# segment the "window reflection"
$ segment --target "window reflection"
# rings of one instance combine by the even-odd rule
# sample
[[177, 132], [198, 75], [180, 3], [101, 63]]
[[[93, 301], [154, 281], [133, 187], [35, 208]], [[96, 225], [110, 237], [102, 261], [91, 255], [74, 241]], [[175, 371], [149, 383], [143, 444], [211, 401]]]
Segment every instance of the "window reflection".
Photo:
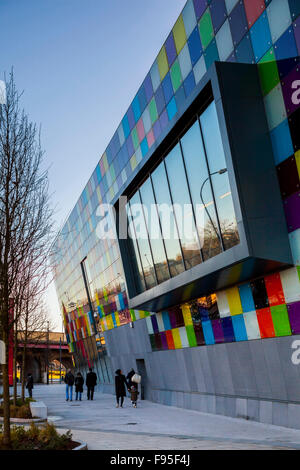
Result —
[[152, 186], [150, 178], [145, 182], [140, 189], [141, 200], [145, 211], [144, 212], [145, 216], [147, 212], [146, 222], [153, 258], [158, 282], [162, 282], [170, 278], [166, 257], [164, 246], [161, 235], [160, 226], [153, 193]]
[[200, 117], [200, 119], [210, 172], [211, 174], [217, 172], [217, 174], [213, 174], [211, 177], [216, 203], [224, 246], [226, 250], [239, 242], [239, 238], [229, 182], [228, 173], [219, 174], [218, 172], [226, 166], [225, 156], [220, 132], [215, 104], [213, 101]]
[[168, 187], [167, 179], [163, 161], [152, 174], [151, 177], [157, 205], [157, 208], [161, 224], [162, 233], [164, 240], [171, 276], [175, 276], [184, 271], [184, 266], [181, 253], [180, 245], [178, 239], [179, 238], [174, 217], [172, 210], [171, 199]]
[[203, 257], [204, 260], [214, 256], [221, 252], [222, 249], [211, 187], [205, 156], [200, 129], [198, 120], [196, 121], [183, 137], [181, 142], [191, 194], [196, 218], [196, 222], [200, 240]]
[[[150, 288], [206, 260], [239, 243], [239, 237], [222, 141], [214, 102], [212, 102], [188, 130], [133, 196], [128, 204], [129, 235], [134, 237], [130, 242], [130, 249], [134, 260], [135, 280], [138, 293]], [[218, 317], [214, 299], [210, 298], [208, 307], [208, 299], [197, 305], [198, 313], [205, 319]], [[199, 329], [199, 340], [202, 333]]]
[[146, 289], [143, 271], [140, 259], [140, 255], [138, 250], [138, 246], [135, 238], [134, 227], [130, 224], [131, 216], [129, 204], [127, 204], [126, 207], [128, 223], [128, 231], [129, 239], [128, 245], [129, 251], [131, 255], [131, 262], [133, 265], [133, 271], [136, 293], [138, 294], [142, 292]]
[[197, 264], [201, 263], [201, 258], [195, 223], [184, 168], [180, 146], [178, 143], [168, 155], [165, 160], [174, 207], [174, 211], [177, 222], [186, 268], [189, 269]]

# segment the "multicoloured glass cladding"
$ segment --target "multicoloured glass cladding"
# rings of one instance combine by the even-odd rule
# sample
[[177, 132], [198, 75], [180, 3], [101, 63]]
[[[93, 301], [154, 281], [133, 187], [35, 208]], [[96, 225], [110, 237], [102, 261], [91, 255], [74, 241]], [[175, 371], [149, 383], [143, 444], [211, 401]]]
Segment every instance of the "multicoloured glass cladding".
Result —
[[[80, 268], [81, 262], [86, 256], [90, 274], [90, 288], [94, 310], [106, 317], [127, 309], [124, 277], [117, 242], [97, 239], [96, 231], [98, 221], [97, 210], [100, 203], [114, 202], [123, 191], [129, 179], [141, 169], [144, 160], [154, 148], [158, 138], [183, 105], [212, 63], [219, 60], [258, 64], [266, 112], [286, 217], [291, 247], [295, 266], [300, 264], [300, 196], [299, 186], [300, 164], [300, 100], [291, 101], [290, 85], [300, 79], [299, 65], [300, 45], [300, 13], [299, 2], [292, 0], [188, 0], [183, 10], [121, 122], [57, 239], [54, 257], [56, 286], [59, 298], [70, 313], [74, 307], [68, 307], [73, 302], [79, 308], [88, 304]], [[220, 298], [227, 299], [229, 307], [227, 315], [201, 322], [205, 345], [229, 340], [252, 339], [256, 335], [261, 338], [297, 332], [299, 311], [297, 303], [285, 293], [294, 290], [294, 277], [280, 272], [281, 283], [285, 285], [284, 297], [278, 305], [271, 305], [267, 284], [262, 288], [256, 281], [250, 282], [248, 291], [245, 287], [237, 287], [218, 298], [217, 305], [221, 313]], [[154, 333], [160, 336], [161, 346], [195, 345], [201, 334], [193, 314], [191, 324], [186, 323]], [[167, 325], [175, 324], [174, 317], [163, 313], [157, 316], [165, 319]], [[252, 306], [250, 311], [243, 310], [247, 303]], [[266, 303], [262, 291], [268, 294]], [[192, 307], [184, 307], [186, 313]], [[232, 315], [233, 304], [236, 314]]]

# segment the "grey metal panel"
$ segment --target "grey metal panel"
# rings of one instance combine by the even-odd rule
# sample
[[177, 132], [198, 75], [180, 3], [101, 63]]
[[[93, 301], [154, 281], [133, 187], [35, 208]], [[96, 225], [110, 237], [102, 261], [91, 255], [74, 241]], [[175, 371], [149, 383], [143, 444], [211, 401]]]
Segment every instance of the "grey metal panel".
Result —
[[252, 360], [257, 387], [257, 393], [258, 397], [263, 398], [272, 398], [272, 391], [268, 374], [268, 370], [267, 365], [265, 359], [262, 343], [263, 340], [254, 340], [249, 342], [249, 348], [251, 352]]
[[209, 346], [198, 347], [197, 350], [199, 353], [199, 357], [201, 364], [202, 369], [205, 380], [206, 388], [206, 392], [214, 394], [215, 392], [215, 387], [213, 374], [208, 358], [208, 354]]
[[284, 427], [288, 426], [288, 404], [286, 403], [273, 402], [272, 410], [273, 420], [273, 424], [279, 426], [284, 426]]
[[295, 429], [300, 429], [300, 405], [292, 404], [288, 404], [288, 427], [297, 428]]
[[258, 421], [259, 419], [259, 414], [260, 410], [259, 406], [260, 402], [257, 400], [248, 399], [247, 402], [247, 414], [248, 418], [253, 420]]
[[253, 365], [252, 360], [251, 352], [249, 346], [249, 341], [244, 342], [232, 343], [227, 344], [227, 351], [229, 358], [229, 363], [231, 368], [232, 378], [234, 389], [234, 393], [241, 396], [257, 396], [257, 388]]
[[226, 344], [221, 344], [211, 347], [207, 347], [208, 358], [214, 382], [215, 388], [215, 393], [225, 394], [229, 394], [233, 395], [234, 391], [231, 371], [229, 363], [228, 356], [226, 348]]
[[241, 398], [237, 398], [236, 401], [236, 416], [239, 417], [246, 418], [247, 416], [247, 399]]
[[277, 347], [277, 341], [267, 339], [262, 341], [262, 344], [267, 367], [268, 371], [268, 374], [272, 392], [272, 399], [287, 400], [287, 392], [283, 375]]
[[185, 350], [183, 349], [178, 349], [180, 350], [175, 350], [176, 360], [176, 368], [178, 373], [177, 378], [177, 389], [189, 392], [191, 391], [190, 381], [191, 369], [186, 367], [185, 354]]
[[187, 371], [188, 383], [188, 391], [193, 392], [193, 391], [197, 391], [197, 382], [196, 375], [193, 362], [192, 354], [193, 348], [185, 348], [181, 351], [183, 352], [183, 356], [185, 367]]
[[201, 359], [201, 349], [203, 349], [204, 348], [199, 347], [195, 348], [191, 348], [191, 361], [193, 365], [195, 376], [196, 386], [196, 390], [200, 392], [207, 392], [206, 381], [207, 378], [203, 371], [203, 365]]
[[300, 336], [298, 334], [297, 336], [277, 338], [271, 341], [276, 341], [276, 345], [278, 350], [279, 359], [281, 364], [281, 372], [282, 376], [281, 379], [285, 384], [287, 392], [287, 396], [288, 400], [292, 401], [296, 401], [300, 402], [300, 369], [299, 365], [293, 364], [291, 358], [294, 350], [291, 346], [295, 340], [300, 340]]
[[270, 401], [260, 401], [259, 421], [263, 423], [265, 423], [272, 424], [273, 420], [273, 415], [272, 411], [273, 403]]

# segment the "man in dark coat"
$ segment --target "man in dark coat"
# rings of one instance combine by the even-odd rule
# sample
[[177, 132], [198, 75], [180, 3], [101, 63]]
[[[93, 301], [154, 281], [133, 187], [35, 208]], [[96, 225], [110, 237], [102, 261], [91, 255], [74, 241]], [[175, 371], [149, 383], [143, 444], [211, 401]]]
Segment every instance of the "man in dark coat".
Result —
[[88, 372], [86, 377], [87, 395], [87, 399], [90, 400], [90, 399], [93, 400], [94, 392], [94, 388], [97, 384], [97, 377], [96, 373], [92, 371], [92, 368], [89, 368], [89, 372]]
[[28, 373], [27, 377], [26, 386], [26, 387], [28, 391], [29, 397], [32, 398], [33, 381], [33, 377], [31, 373]]
[[[126, 395], [126, 387], [128, 390], [128, 385], [125, 376], [119, 368], [115, 373], [116, 374], [115, 379], [115, 388], [116, 398], [117, 402], [116, 407], [119, 407], [119, 402], [121, 407], [123, 407], [124, 398]], [[121, 399], [121, 404], [120, 402]]]
[[69, 395], [70, 393], [70, 401], [72, 401], [72, 397], [73, 387], [75, 379], [73, 373], [72, 375], [71, 369], [68, 369], [68, 371], [64, 379], [66, 386], [66, 401], [68, 401], [69, 399]]

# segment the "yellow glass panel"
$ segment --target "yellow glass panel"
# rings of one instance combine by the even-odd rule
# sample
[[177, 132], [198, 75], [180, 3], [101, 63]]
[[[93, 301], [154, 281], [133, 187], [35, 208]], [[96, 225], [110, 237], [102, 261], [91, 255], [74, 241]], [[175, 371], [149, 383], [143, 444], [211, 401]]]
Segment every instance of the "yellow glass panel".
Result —
[[184, 319], [184, 322], [186, 326], [193, 325], [192, 317], [189, 306], [188, 305], [185, 305], [181, 306], [181, 307]]
[[181, 51], [184, 46], [186, 42], [186, 34], [183, 19], [181, 15], [180, 15], [174, 26], [173, 31], [174, 40], [177, 52], [178, 55], [180, 51]]
[[135, 154], [131, 157], [130, 162], [130, 164], [133, 171], [137, 165], [136, 159], [136, 155]]
[[243, 313], [240, 297], [238, 287], [233, 287], [227, 290], [226, 289], [226, 294], [228, 302], [231, 315], [237, 315]]
[[178, 328], [176, 328], [172, 330], [171, 329], [174, 342], [175, 348], [178, 349], [182, 348], [181, 340], [180, 335], [180, 333]]
[[163, 46], [158, 55], [157, 60], [160, 75], [161, 81], [165, 77], [168, 72], [169, 69], [168, 64], [167, 57], [165, 49], [165, 47]]
[[118, 328], [120, 325], [120, 321], [118, 312], [115, 312], [115, 317]]

